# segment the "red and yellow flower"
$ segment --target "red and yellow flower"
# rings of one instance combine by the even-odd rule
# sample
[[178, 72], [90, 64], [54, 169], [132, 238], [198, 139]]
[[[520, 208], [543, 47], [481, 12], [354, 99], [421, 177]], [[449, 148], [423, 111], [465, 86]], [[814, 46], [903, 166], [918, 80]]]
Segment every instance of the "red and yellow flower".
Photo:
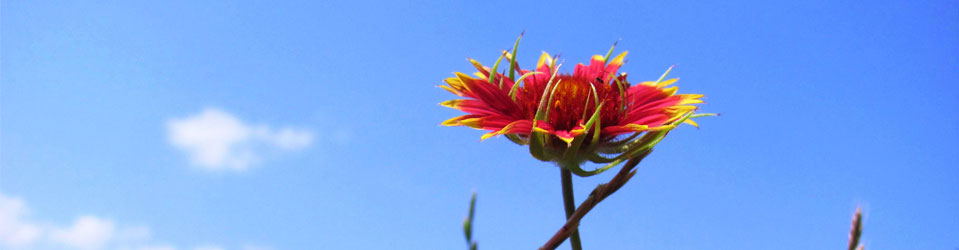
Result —
[[[557, 59], [543, 51], [534, 70], [521, 69], [517, 64], [513, 53], [505, 52], [491, 69], [470, 58], [478, 71], [472, 76], [459, 72], [444, 81], [448, 84], [441, 87], [464, 99], [444, 101], [441, 105], [468, 113], [442, 122], [446, 126], [464, 126], [489, 131], [480, 138], [485, 139], [501, 134], [520, 145], [530, 145], [531, 152], [537, 159], [556, 162], [565, 167], [575, 165], [574, 174], [589, 175], [600, 172], [583, 171], [577, 167], [586, 160], [614, 165], [627, 158], [646, 152], [670, 130], [682, 122], [696, 126], [691, 118], [708, 115], [694, 113], [703, 96], [699, 94], [677, 94], [677, 87], [671, 85], [678, 79], [665, 79], [668, 70], [658, 80], [633, 84], [628, 81], [626, 73], [619, 73], [627, 51], [611, 58], [612, 48], [606, 56], [594, 55], [588, 65], [577, 64], [572, 73], [560, 73]], [[503, 58], [508, 59], [509, 65], [505, 72], [495, 72]], [[608, 159], [605, 154], [621, 154]]]

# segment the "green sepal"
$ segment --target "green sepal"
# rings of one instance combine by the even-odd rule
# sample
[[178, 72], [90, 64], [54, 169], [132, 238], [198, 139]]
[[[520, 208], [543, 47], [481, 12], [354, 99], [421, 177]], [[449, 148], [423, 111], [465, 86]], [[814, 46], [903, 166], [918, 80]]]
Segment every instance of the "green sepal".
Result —
[[688, 113], [681, 118], [673, 122], [668, 126], [673, 126], [673, 128], [667, 129], [661, 131], [649, 132], [634, 143], [626, 146], [627, 151], [616, 158], [621, 159], [630, 158], [637, 154], [642, 152], [643, 150], [647, 150], [652, 148], [659, 143], [675, 126], [680, 124], [689, 119], [692, 114]]
[[587, 174], [585, 173], [587, 172], [580, 167], [581, 163], [582, 162], [576, 161], [564, 161], [557, 164], [561, 167], [565, 169], [570, 170], [570, 172], [577, 175], [578, 176], [585, 176], [582, 174]]
[[[570, 146], [567, 148], [562, 157], [563, 164], [561, 165], [574, 173], [581, 173], [586, 172], [579, 166], [583, 161], [579, 151], [588, 133], [584, 133], [576, 137], [575, 137]], [[585, 123], [584, 130], [587, 131], [593, 127], [599, 127], [599, 118], [601, 109], [604, 103], [600, 103], [589, 120]]]
[[563, 153], [562, 160], [568, 162], [578, 162], [577, 156], [578, 152], [582, 145], [583, 139], [583, 134], [574, 138], [572, 142], [571, 142]]
[[655, 83], [656, 84], [658, 84], [663, 81], [668, 74], [675, 66], [674, 64], [667, 69]]
[[596, 107], [596, 111], [594, 113], [594, 118], [591, 118], [592, 121], [595, 117], [595, 124], [591, 127], [593, 127], [593, 135], [590, 146], [590, 151], [591, 151], [599, 144], [599, 140], [601, 136], [601, 119], [598, 118], [601, 111], [601, 109], [603, 105], [603, 103], [601, 103]]
[[607, 142], [597, 148], [595, 151], [608, 154], [616, 154], [621, 153], [626, 151], [621, 148], [631, 142], [637, 137], [641, 134], [644, 134], [641, 132], [634, 132], [633, 134], [626, 138], [620, 140], [612, 141]]
[[[589, 148], [585, 151], [590, 152], [595, 150], [599, 146], [599, 142], [601, 131], [601, 119], [597, 119], [592, 127], [592, 137], [591, 142]], [[601, 112], [601, 106], [604, 104], [597, 101], [599, 100], [598, 95], [594, 85], [590, 84], [592, 96], [596, 101], [596, 108], [594, 112], [594, 116], [598, 116], [599, 112]], [[591, 128], [587, 126], [585, 129], [590, 130]], [[591, 120], [593, 119], [591, 116]]]
[[504, 78], [500, 77], [502, 78], [499, 78], [498, 88], [501, 89], [503, 88]]
[[616, 166], [624, 161], [624, 159], [615, 159], [610, 163], [600, 168], [590, 171], [583, 171], [578, 173], [574, 171], [572, 172], [575, 174], [581, 177], [587, 177], [599, 174]]
[[632, 149], [639, 147], [652, 140], [659, 136], [659, 132], [647, 132], [643, 133], [643, 136], [635, 140], [630, 141], [624, 144], [617, 149], [608, 151], [609, 152], [614, 152], [618, 154], [626, 153]]
[[541, 133], [534, 131], [530, 133], [529, 142], [529, 146], [530, 154], [535, 158], [541, 161], [547, 161], [551, 160], [547, 157], [545, 150], [546, 150], [545, 143], [545, 135]]
[[618, 89], [620, 93], [620, 97], [622, 98], [622, 103], [625, 105], [621, 105], [623, 109], [619, 110], [624, 114], [625, 114], [629, 107], [628, 104], [629, 103], [627, 97], [628, 86], [625, 85], [629, 84], [619, 80], [619, 77], [611, 76], [613, 77], [611, 77], [617, 86]]
[[698, 114], [694, 114], [689, 117], [690, 119], [695, 118], [705, 117], [714, 116], [718, 116], [721, 114], [715, 113], [696, 113]]
[[545, 107], [546, 108], [545, 113], [545, 114], [542, 118], [543, 121], [547, 121], [549, 120], [549, 116], [551, 109], [555, 92], [558, 88], [559, 84], [562, 83], [562, 80], [558, 80], [554, 85], [548, 96], [548, 100]]
[[[591, 161], [601, 163], [614, 162], [603, 167], [589, 171], [584, 171], [577, 163], [575, 168], [570, 167], [566, 168], [578, 176], [585, 177], [592, 176], [603, 172], [617, 165], [623, 161], [622, 160], [610, 159], [607, 161], [599, 159], [608, 159], [600, 156], [593, 151], [594, 145], [598, 144], [598, 136], [601, 127], [600, 122], [600, 114], [604, 103], [600, 103], [587, 123], [585, 127], [586, 130], [592, 129], [594, 130], [593, 134], [594, 134], [591, 146], [586, 152], [589, 152], [585, 158]], [[585, 139], [585, 133], [582, 138], [577, 138], [577, 142]], [[582, 159], [576, 159], [579, 163], [583, 161]], [[567, 158], [567, 162], [574, 159]]]
[[[632, 154], [628, 157], [621, 158], [619, 157], [612, 159], [607, 158], [603, 157], [603, 159], [607, 159], [611, 161], [604, 166], [596, 169], [592, 171], [587, 171], [581, 174], [577, 173], [578, 176], [585, 177], [596, 175], [606, 171], [612, 168], [629, 159], [636, 158], [640, 161], [648, 155], [652, 149], [651, 147], [644, 150], [636, 152], [637, 153]], [[601, 157], [603, 156], [595, 155], [597, 157]]]
[[529, 143], [525, 141], [518, 136], [514, 134], [505, 134], [504, 136], [510, 140], [511, 141], [519, 145], [526, 145]]
[[[665, 138], [666, 134], [672, 130], [672, 128], [654, 132], [648, 132], [642, 137], [623, 147], [625, 152], [611, 159], [602, 157], [597, 154], [589, 156], [591, 161], [595, 160], [602, 161], [611, 161], [610, 163], [602, 167], [592, 171], [587, 171], [583, 173], [575, 173], [580, 176], [585, 177], [595, 175], [603, 172], [621, 163], [626, 160], [640, 156], [645, 157], [652, 149], [656, 145]], [[693, 114], [687, 114], [670, 124], [670, 126], [675, 126], [690, 118]]]
[[[547, 121], [545, 116], [549, 113], [544, 110], [549, 102], [548, 98], [550, 98], [551, 88], [553, 88], [552, 80], [555, 78], [555, 72], [552, 78], [548, 81], [546, 87], [538, 105], [537, 110], [534, 116], [534, 121]], [[535, 130], [535, 123], [534, 128]]]
[[508, 94], [513, 102], [516, 100], [516, 92], [520, 86], [520, 82], [524, 80], [531, 75], [540, 74], [543, 72], [533, 71], [535, 72], [529, 72], [521, 76], [518, 80], [514, 81], [513, 85], [510, 90]]
[[614, 158], [610, 158], [603, 156], [598, 152], [591, 152], [587, 157], [588, 160], [595, 163], [609, 163], [614, 161], [615, 159]]
[[488, 80], [491, 85], [492, 83], [493, 85], [495, 76], [497, 73], [498, 66], [502, 60], [506, 55], [508, 53], [507, 51], [503, 51], [503, 53], [497, 60], [494, 64], [489, 73], [489, 78]]
[[585, 120], [586, 113], [585, 111], [587, 110], [591, 100], [595, 103], [597, 103], [594, 105], [599, 105], [599, 101], [597, 92], [595, 86], [592, 84], [590, 84], [591, 90], [592, 95], [587, 95], [587, 99], [584, 103], [583, 113], [583, 117], [581, 117], [581, 120]]
[[[549, 105], [552, 103], [555, 92], [562, 80], [558, 80], [550, 92], [545, 111], [545, 115], [542, 116], [542, 121], [547, 122], [549, 118], [549, 114], [551, 110], [552, 105]], [[557, 157], [563, 157], [549, 147], [544, 147], [545, 157], [549, 159], [553, 159]], [[544, 145], [552, 145], [553, 135], [547, 135], [544, 139]]]
[[557, 67], [551, 67], [553, 70], [552, 75], [548, 81], [540, 100], [534, 118], [533, 125], [530, 134], [530, 152], [533, 157], [542, 161], [550, 161], [554, 155], [546, 145], [549, 145], [551, 136], [537, 132], [536, 129], [539, 122], [547, 122], [550, 108], [548, 104], [550, 103], [554, 92], [555, 92], [555, 87], [558, 83], [553, 83], [558, 73]]
[[523, 31], [517, 39], [514, 45], [514, 47], [512, 51], [512, 55], [508, 72], [508, 76], [510, 80], [515, 80], [514, 76], [515, 78], [514, 68], [517, 64], [516, 63], [517, 58], [518, 46], [522, 37], [525, 33], [525, 31]]
[[617, 45], [618, 41], [616, 41], [611, 47], [608, 52], [604, 58], [604, 64], [607, 64], [608, 62], [608, 60], [612, 54], [616, 45]]
[[530, 153], [535, 158], [542, 161], [549, 161], [549, 158], [546, 153], [547, 135], [537, 132], [536, 129], [539, 122], [546, 122], [548, 112], [547, 108], [548, 104], [548, 98], [552, 95], [549, 95], [553, 86], [552, 81], [555, 76], [555, 72], [549, 81], [548, 81], [540, 100], [537, 110], [534, 116], [534, 119], [530, 134]]

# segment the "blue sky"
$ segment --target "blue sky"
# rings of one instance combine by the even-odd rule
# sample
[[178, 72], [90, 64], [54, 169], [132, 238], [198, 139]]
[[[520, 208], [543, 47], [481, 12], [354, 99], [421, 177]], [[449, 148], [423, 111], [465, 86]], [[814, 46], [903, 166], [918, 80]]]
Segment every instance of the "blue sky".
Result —
[[[623, 69], [633, 81], [652, 80], [673, 64], [680, 92], [706, 94], [704, 111], [722, 113], [721, 117], [700, 119], [701, 128], [683, 127], [674, 131], [640, 167], [637, 177], [587, 215], [580, 226], [585, 249], [828, 249], [845, 247], [851, 213], [863, 205], [867, 249], [959, 249], [959, 172], [953, 158], [959, 150], [959, 119], [954, 114], [959, 102], [959, 5], [952, 1], [882, 1], [869, 3], [736, 1], [590, 2], [523, 3], [508, 1], [456, 2], [405, 1], [277, 2], [116, 1], [93, 3], [78, 1], [4, 1], [0, 10], [0, 40], [0, 249], [457, 249], [465, 246], [460, 227], [472, 189], [478, 192], [475, 236], [481, 249], [531, 249], [543, 244], [564, 221], [558, 170], [502, 138], [479, 142], [480, 131], [437, 126], [442, 121], [461, 113], [436, 104], [454, 97], [436, 86], [455, 71], [473, 72], [467, 56], [489, 64], [525, 30], [519, 53], [521, 66], [534, 64], [540, 50], [562, 55], [571, 65], [603, 52], [618, 39], [618, 49], [631, 52]], [[583, 199], [595, 185], [613, 176], [609, 173], [575, 180], [577, 198]]]

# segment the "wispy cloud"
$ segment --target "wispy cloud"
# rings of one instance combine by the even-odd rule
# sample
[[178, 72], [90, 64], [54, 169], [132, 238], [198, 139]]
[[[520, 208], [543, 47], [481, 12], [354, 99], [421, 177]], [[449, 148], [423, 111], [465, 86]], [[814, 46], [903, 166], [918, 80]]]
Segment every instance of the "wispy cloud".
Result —
[[274, 250], [274, 248], [266, 246], [258, 245], [247, 244], [239, 248], [242, 250]]
[[263, 160], [264, 155], [272, 151], [291, 151], [305, 148], [314, 142], [314, 134], [309, 130], [286, 127], [278, 128], [266, 125], [252, 125], [242, 121], [232, 114], [215, 108], [206, 108], [200, 112], [186, 117], [169, 119], [166, 124], [168, 139], [170, 143], [188, 154], [191, 163], [195, 166], [210, 170], [225, 171], [242, 171]]
[[[103, 217], [91, 215], [78, 216], [68, 225], [60, 225], [32, 218], [28, 207], [22, 199], [0, 193], [0, 249], [17, 250], [46, 249], [89, 250], [93, 249], [140, 250], [177, 250], [178, 248], [169, 244], [156, 244], [151, 238], [150, 228], [140, 226], [121, 225], [113, 220]], [[204, 245], [186, 249], [201, 250], [224, 250], [225, 248], [215, 245]], [[246, 244], [236, 249], [249, 249]], [[272, 249], [267, 247], [261, 249]]]
[[222, 247], [218, 246], [211, 245], [207, 245], [205, 246], [201, 246], [193, 248], [193, 250], [224, 250]]
[[176, 250], [178, 249], [174, 247], [169, 245], [148, 245], [144, 246], [141, 246], [134, 249], [135, 250]]
[[50, 233], [53, 240], [71, 248], [80, 249], [102, 249], [104, 245], [113, 238], [116, 229], [113, 221], [93, 216], [86, 215], [78, 217], [70, 227], [53, 229]]
[[41, 235], [42, 231], [40, 227], [26, 220], [29, 211], [25, 205], [21, 200], [5, 196], [0, 192], [0, 246], [7, 248], [18, 249], [29, 245], [38, 239]]

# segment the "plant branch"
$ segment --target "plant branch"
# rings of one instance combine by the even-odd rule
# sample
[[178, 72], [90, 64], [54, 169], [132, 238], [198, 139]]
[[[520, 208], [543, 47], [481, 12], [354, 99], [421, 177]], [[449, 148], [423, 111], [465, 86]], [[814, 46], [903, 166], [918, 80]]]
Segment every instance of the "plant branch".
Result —
[[849, 235], [849, 239], [848, 250], [863, 250], [864, 246], [860, 244], [860, 239], [862, 232], [862, 221], [861, 208], [857, 207], [856, 211], [851, 224], [852, 224]]
[[567, 221], [543, 246], [538, 249], [543, 250], [551, 250], [555, 249], [572, 234], [577, 231], [580, 220], [594, 207], [600, 202], [615, 192], [625, 184], [636, 172], [634, 169], [643, 158], [649, 154], [651, 150], [646, 151], [630, 159], [614, 177], [607, 183], [598, 185], [589, 196], [569, 217]]

